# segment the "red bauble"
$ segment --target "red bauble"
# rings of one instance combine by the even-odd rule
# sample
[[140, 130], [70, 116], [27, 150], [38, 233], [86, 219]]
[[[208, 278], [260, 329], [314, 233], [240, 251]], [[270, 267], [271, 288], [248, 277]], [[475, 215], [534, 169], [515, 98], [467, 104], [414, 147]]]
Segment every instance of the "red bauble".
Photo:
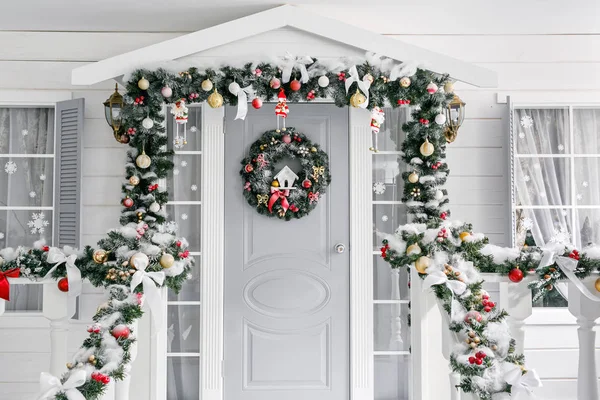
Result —
[[481, 358], [476, 358], [475, 363], [477, 365], [482, 365], [483, 361]]
[[511, 270], [508, 275], [509, 278], [512, 282], [517, 283], [522, 281], [524, 276], [522, 271], [518, 268], [515, 268]]
[[125, 198], [123, 201], [123, 205], [128, 208], [133, 206], [134, 205], [134, 201], [130, 198]]
[[301, 86], [301, 82], [295, 79], [291, 82], [290, 83], [290, 88], [292, 91], [296, 91], [300, 90]]
[[312, 182], [310, 180], [306, 179], [302, 182], [302, 186], [307, 189], [311, 187], [312, 186]]
[[123, 324], [121, 324], [114, 327], [111, 333], [116, 339], [120, 339], [121, 338], [125, 339], [129, 338], [131, 332], [128, 326]]
[[465, 322], [471, 324], [476, 321], [477, 322], [481, 322], [483, 318], [481, 314], [478, 312], [473, 310], [466, 313], [464, 320]]
[[65, 277], [59, 280], [57, 284], [58, 289], [62, 292], [68, 292], [69, 290], [69, 286], [68, 279]]
[[252, 106], [256, 109], [260, 109], [262, 107], [263, 103], [262, 99], [261, 99], [257, 97], [252, 100]]
[[248, 173], [251, 173], [253, 170], [253, 166], [251, 164], [247, 164], [245, 167], [245, 171]]

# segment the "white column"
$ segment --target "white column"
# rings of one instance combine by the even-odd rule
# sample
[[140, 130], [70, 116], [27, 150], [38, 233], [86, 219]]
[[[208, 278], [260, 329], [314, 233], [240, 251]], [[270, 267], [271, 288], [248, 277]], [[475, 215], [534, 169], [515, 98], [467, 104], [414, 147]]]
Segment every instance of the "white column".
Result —
[[51, 341], [50, 372], [52, 375], [60, 377], [65, 372], [68, 359], [68, 339], [69, 319], [74, 315], [75, 309], [75, 297], [69, 297], [68, 293], [60, 292], [55, 281], [51, 281], [43, 284], [43, 316], [50, 320], [50, 337]]
[[370, 114], [367, 110], [356, 108], [350, 108], [350, 135], [349, 139], [350, 157], [350, 177], [353, 189], [350, 194], [350, 204], [352, 216], [350, 223], [350, 283], [351, 287], [350, 306], [350, 332], [351, 400], [372, 400], [374, 396], [373, 318], [373, 265], [372, 232], [373, 227], [371, 195], [372, 175], [372, 153], [368, 150], [371, 145]]
[[530, 279], [524, 280], [519, 283], [514, 283], [510, 281], [505, 277], [498, 276], [499, 286], [499, 299], [490, 299], [496, 301], [499, 307], [506, 310], [509, 314], [506, 320], [509, 326], [512, 337], [516, 340], [516, 352], [520, 354], [524, 353], [524, 346], [525, 330], [524, 332], [525, 321], [532, 313], [532, 294], [528, 286]]
[[4, 314], [5, 310], [5, 305], [6, 301], [4, 299], [0, 299], [0, 316], [2, 316]]
[[[131, 376], [128, 370], [123, 380], [117, 381], [115, 383], [115, 400], [129, 400], [130, 396]], [[138, 340], [130, 348], [130, 352], [131, 360], [129, 364], [129, 368], [131, 369], [131, 365], [135, 362], [138, 352]], [[137, 338], [140, 333], [138, 329], [139, 324], [137, 319], [131, 326], [132, 331]], [[135, 393], [133, 398], [136, 398]]]
[[[163, 328], [157, 332], [154, 322], [150, 321], [154, 316], [150, 313], [146, 313], [141, 322], [142, 326], [146, 325], [152, 333], [150, 340], [151, 344], [150, 349], [150, 388], [150, 400], [167, 400], [167, 329], [168, 309], [167, 302], [168, 294], [166, 286], [160, 289], [161, 302], [163, 306], [162, 314], [163, 320], [160, 326]], [[134, 371], [139, 371], [141, 364], [133, 369], [134, 373], [139, 378], [139, 373]], [[136, 321], [138, 329], [140, 325], [140, 321]], [[134, 378], [134, 383], [137, 381]], [[139, 331], [138, 336], [139, 340]]]
[[[442, 353], [449, 366], [450, 356], [453, 350], [457, 345], [458, 340], [453, 332], [449, 328], [449, 318], [444, 310], [438, 302], [438, 307], [442, 316]], [[456, 386], [460, 383], [461, 377], [459, 373], [455, 372], [449, 367], [449, 380], [450, 400], [461, 400], [461, 391]]]
[[[401, 315], [401, 310], [402, 306], [398, 303], [391, 304], [391, 311], [390, 320], [392, 336], [390, 337], [389, 350], [401, 350], [403, 342], [402, 335], [402, 318], [406, 318], [406, 316]], [[390, 269], [391, 289], [390, 300], [400, 300], [399, 275], [399, 268], [394, 268]]]
[[[569, 311], [577, 318], [579, 343], [579, 356], [577, 390], [577, 400], [583, 400], [598, 399], [597, 373], [595, 359], [595, 340], [596, 334], [594, 330], [595, 324], [595, 320], [600, 317], [600, 303], [593, 301], [582, 294], [578, 288], [573, 283], [569, 282], [568, 297]], [[593, 293], [597, 293], [593, 285], [597, 277], [596, 275], [584, 281], [585, 286]]]

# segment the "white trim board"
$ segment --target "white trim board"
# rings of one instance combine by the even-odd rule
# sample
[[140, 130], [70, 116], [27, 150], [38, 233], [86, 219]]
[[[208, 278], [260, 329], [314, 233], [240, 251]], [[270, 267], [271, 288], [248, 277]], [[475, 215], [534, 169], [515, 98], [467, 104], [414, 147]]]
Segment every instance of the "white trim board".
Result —
[[262, 33], [285, 27], [295, 28], [348, 45], [400, 61], [416, 61], [425, 68], [438, 73], [448, 73], [454, 79], [480, 87], [496, 87], [498, 83], [497, 72], [385, 36], [346, 23], [321, 16], [291, 5], [284, 5], [278, 7], [155, 44], [76, 68], [72, 72], [72, 85], [90, 85], [121, 76], [139, 67], [150, 64], [173, 60]]

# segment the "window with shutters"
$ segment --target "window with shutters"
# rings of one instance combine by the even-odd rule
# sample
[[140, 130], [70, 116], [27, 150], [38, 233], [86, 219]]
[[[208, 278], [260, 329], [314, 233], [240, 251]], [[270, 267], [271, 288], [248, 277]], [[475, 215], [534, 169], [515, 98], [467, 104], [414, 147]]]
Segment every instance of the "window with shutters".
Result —
[[[43, 239], [48, 244], [53, 244], [53, 227], [55, 214], [54, 193], [55, 131], [55, 107], [1, 107], [0, 112], [0, 248], [24, 246], [31, 246], [34, 242]], [[41, 310], [41, 292], [36, 285], [11, 285], [11, 301], [7, 303], [7, 310]]]

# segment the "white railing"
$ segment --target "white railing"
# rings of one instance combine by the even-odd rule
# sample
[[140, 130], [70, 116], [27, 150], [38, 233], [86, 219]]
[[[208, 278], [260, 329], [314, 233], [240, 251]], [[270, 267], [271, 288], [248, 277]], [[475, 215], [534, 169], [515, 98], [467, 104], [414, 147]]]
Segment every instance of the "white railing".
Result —
[[[421, 279], [413, 268], [411, 283], [413, 351], [415, 358], [413, 380], [413, 399], [428, 400], [474, 400], [473, 396], [457, 390], [456, 386], [460, 381], [460, 376], [449, 369], [449, 354], [458, 342], [457, 336], [448, 329], [448, 318], [446, 312], [436, 306], [437, 302], [430, 290], [423, 291]], [[598, 399], [598, 378], [595, 359], [595, 320], [600, 318], [600, 303], [593, 301], [582, 294], [573, 284], [569, 283], [568, 295], [569, 311], [577, 319], [579, 346], [579, 358], [577, 384], [577, 400]], [[525, 319], [532, 315], [532, 294], [527, 285], [530, 280], [525, 279], [519, 284], [511, 283], [507, 277], [494, 274], [482, 274], [486, 283], [498, 285], [496, 297], [499, 306], [509, 312], [510, 316], [507, 320], [512, 335], [517, 341], [516, 351], [523, 354], [525, 334]], [[593, 276], [582, 281], [591, 292], [595, 292], [594, 284], [598, 276]], [[536, 365], [527, 364], [531, 368], [536, 369]], [[441, 346], [441, 354], [436, 351]]]
[[[42, 316], [49, 320], [50, 346], [50, 362], [48, 366], [41, 366], [40, 372], [48, 372], [57, 377], [62, 376], [66, 370], [66, 365], [69, 361], [68, 340], [70, 320], [74, 315], [76, 310], [76, 298], [58, 290], [57, 284], [54, 280], [35, 282], [25, 278], [8, 278], [11, 285], [43, 285], [43, 293]], [[111, 381], [102, 400], [129, 400], [130, 394], [131, 377], [128, 373], [126, 378], [121, 381]], [[9, 317], [11, 313], [6, 313], [6, 301], [0, 298], [0, 318], [4, 316]], [[131, 348], [131, 364], [135, 361], [137, 354], [137, 341]], [[138, 322], [133, 325], [133, 332], [137, 333]]]

